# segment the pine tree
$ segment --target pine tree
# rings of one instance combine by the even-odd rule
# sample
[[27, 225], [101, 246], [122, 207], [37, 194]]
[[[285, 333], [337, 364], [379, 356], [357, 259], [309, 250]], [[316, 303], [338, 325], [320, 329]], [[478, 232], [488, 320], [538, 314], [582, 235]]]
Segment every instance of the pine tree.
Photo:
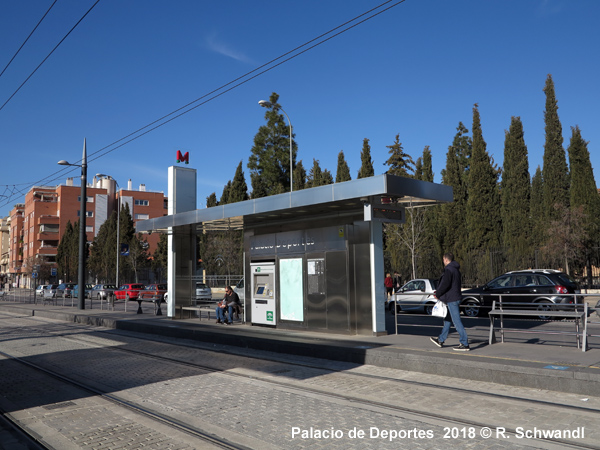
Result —
[[59, 277], [64, 277], [65, 282], [77, 279], [78, 269], [78, 241], [79, 229], [78, 222], [76, 222], [76, 230], [69, 220], [57, 248], [57, 254], [56, 258], [58, 269], [57, 267]]
[[[290, 126], [285, 123], [284, 115], [279, 113], [281, 106], [278, 102], [279, 94], [272, 93], [269, 100], [270, 106], [264, 117], [268, 123], [260, 127], [254, 139], [254, 143], [247, 167], [250, 171], [252, 190], [252, 198], [257, 198], [289, 191], [290, 184]], [[292, 167], [295, 160], [297, 149], [297, 144], [292, 140]]]
[[531, 253], [530, 246], [531, 227], [530, 212], [530, 202], [531, 190], [527, 148], [525, 144], [523, 128], [520, 117], [512, 117], [509, 130], [505, 134], [504, 161], [501, 185], [501, 209], [503, 229], [503, 242], [508, 252], [508, 265], [510, 269], [518, 269], [526, 267]]
[[343, 182], [351, 180], [351, 176], [349, 167], [345, 159], [344, 154], [342, 149], [338, 155], [338, 160], [335, 183]]
[[374, 176], [373, 162], [371, 158], [371, 148], [369, 144], [369, 139], [365, 138], [363, 141], [363, 147], [361, 153], [361, 167], [358, 173], [357, 179], [364, 178]]
[[414, 170], [414, 163], [411, 156], [404, 152], [402, 145], [399, 141], [399, 134], [397, 134], [395, 138], [394, 144], [385, 147], [389, 149], [390, 156], [384, 164], [390, 167], [387, 172], [387, 174], [405, 177], [409, 177]]
[[293, 176], [293, 187], [294, 191], [305, 189], [306, 185], [306, 171], [303, 166], [302, 160], [299, 160], [294, 169]]
[[494, 167], [486, 149], [486, 144], [483, 138], [478, 107], [475, 103], [473, 110], [473, 143], [468, 180], [467, 224], [470, 247], [475, 250], [490, 250], [499, 246], [501, 238], [501, 226], [499, 193], [497, 184], [498, 170]]
[[561, 209], [565, 209], [569, 207], [569, 173], [567, 165], [565, 152], [563, 145], [562, 127], [558, 115], [558, 109], [553, 80], [550, 73], [547, 78], [544, 90], [546, 97], [546, 103], [544, 115], [545, 125], [545, 140], [543, 162], [543, 183], [545, 219], [547, 223], [559, 219]]

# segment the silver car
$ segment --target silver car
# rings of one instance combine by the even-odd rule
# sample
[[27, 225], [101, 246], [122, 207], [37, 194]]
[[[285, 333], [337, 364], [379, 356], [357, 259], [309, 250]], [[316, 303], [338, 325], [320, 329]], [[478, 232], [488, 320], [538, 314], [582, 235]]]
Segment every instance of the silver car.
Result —
[[114, 296], [114, 291], [118, 288], [114, 285], [108, 284], [97, 284], [89, 291], [88, 296], [91, 299], [100, 300], [107, 299], [108, 296]]
[[233, 290], [238, 296], [241, 302], [243, 303], [245, 298], [244, 279], [241, 279], [233, 289]]
[[204, 283], [199, 282], [197, 283], [196, 284], [196, 300], [204, 300], [211, 301], [212, 299], [212, 291], [210, 287]]
[[36, 296], [41, 297], [43, 297], [44, 291], [44, 289], [48, 286], [46, 285], [38, 285], [35, 290], [35, 292]]
[[45, 299], [47, 298], [51, 299], [56, 297], [56, 289], [57, 289], [59, 285], [57, 284], [52, 284], [48, 285], [44, 288], [42, 297]]
[[397, 293], [393, 294], [392, 298], [388, 303], [388, 310], [394, 315], [394, 306], [396, 306], [396, 313], [403, 311], [415, 311], [425, 313], [430, 315], [434, 304], [437, 300], [434, 295], [438, 281], [434, 279], [415, 279], [406, 283]]

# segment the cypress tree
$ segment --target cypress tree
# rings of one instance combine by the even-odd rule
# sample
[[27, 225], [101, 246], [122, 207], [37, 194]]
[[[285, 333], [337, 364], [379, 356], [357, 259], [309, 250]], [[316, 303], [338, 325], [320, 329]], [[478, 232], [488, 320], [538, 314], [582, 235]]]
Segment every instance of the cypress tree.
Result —
[[206, 199], [206, 206], [207, 208], [217, 206], [218, 204], [217, 198], [216, 197], [216, 193], [212, 192]]
[[228, 203], [234, 203], [247, 200], [249, 199], [247, 185], [242, 167], [242, 161], [240, 161], [235, 173], [233, 180], [231, 183], [229, 194]]
[[[271, 105], [265, 114], [267, 124], [260, 127], [254, 138], [254, 145], [251, 150], [251, 155], [247, 166], [250, 171], [252, 190], [252, 198], [257, 198], [289, 191], [290, 182], [290, 126], [285, 122], [284, 115], [279, 112], [281, 106], [278, 102], [279, 94], [272, 93], [269, 100]], [[297, 150], [297, 144], [293, 139], [294, 135], [292, 131], [292, 167], [295, 161]]]
[[393, 175], [406, 177], [410, 176], [410, 172], [414, 172], [414, 162], [409, 154], [404, 152], [402, 145], [399, 141], [399, 134], [397, 134], [394, 142], [391, 146], [386, 146], [389, 150], [390, 157], [388, 159], [384, 164], [390, 167], [389, 168], [386, 173]]
[[293, 176], [293, 187], [294, 191], [305, 189], [306, 185], [306, 171], [303, 166], [302, 160], [299, 160], [294, 169]]
[[543, 162], [543, 183], [544, 201], [546, 222], [549, 223], [560, 218], [560, 210], [568, 208], [569, 204], [569, 173], [567, 165], [565, 152], [563, 145], [562, 127], [558, 115], [558, 109], [553, 80], [550, 73], [547, 78], [544, 90], [546, 97], [546, 103], [544, 115], [545, 125], [545, 140]]
[[373, 162], [371, 158], [371, 148], [369, 144], [369, 139], [364, 138], [363, 143], [363, 147], [361, 153], [361, 167], [359, 170], [357, 177], [358, 179], [363, 178], [374, 176]]
[[325, 185], [333, 183], [333, 178], [331, 174], [327, 169], [323, 170], [320, 168], [319, 161], [313, 158], [313, 165], [308, 175], [307, 180], [306, 187], [309, 188]]
[[446, 156], [446, 165], [442, 173], [442, 183], [453, 188], [454, 202], [440, 206], [441, 211], [437, 218], [436, 234], [439, 247], [440, 256], [446, 251], [452, 250], [457, 258], [463, 260], [466, 256], [467, 240], [466, 207], [468, 198], [467, 181], [469, 170], [470, 157], [472, 150], [472, 139], [466, 134], [470, 131], [459, 121], [456, 134]]
[[531, 181], [531, 200], [530, 204], [531, 220], [531, 228], [532, 230], [530, 242], [534, 250], [538, 250], [545, 241], [546, 237], [546, 224], [543, 197], [544, 199], [542, 170], [539, 165]]
[[232, 183], [230, 179], [225, 186], [223, 190], [222, 195], [220, 199], [219, 204], [224, 205], [230, 203], [230, 194], [232, 186]]
[[523, 128], [520, 117], [512, 117], [509, 130], [505, 134], [504, 160], [501, 187], [501, 209], [503, 229], [503, 242], [508, 252], [510, 269], [519, 269], [527, 266], [526, 262], [531, 255], [529, 241], [531, 232], [530, 209], [530, 200], [531, 192], [527, 148], [525, 144]]
[[498, 173], [487, 152], [481, 129], [480, 117], [477, 103], [473, 109], [473, 143], [468, 180], [467, 221], [469, 244], [472, 249], [489, 250], [499, 246], [501, 238], [501, 226], [499, 194], [497, 185]]
[[422, 167], [420, 171], [420, 175], [419, 179], [423, 181], [433, 182], [434, 178], [432, 163], [432, 157], [430, 147], [428, 145], [424, 147], [422, 158], [418, 158], [422, 160]]
[[335, 183], [343, 182], [351, 180], [351, 176], [349, 167], [345, 159], [344, 154], [342, 149], [338, 155], [338, 160]]
[[570, 204], [572, 209], [581, 208], [583, 212], [583, 224], [585, 239], [583, 245], [586, 250], [582, 258], [587, 268], [588, 284], [590, 287], [592, 282], [591, 276], [592, 262], [599, 263], [596, 261], [592, 261], [589, 249], [593, 247], [597, 247], [600, 241], [600, 228], [598, 224], [598, 219], [600, 216], [600, 198], [595, 181], [589, 153], [587, 146], [587, 142], [583, 140], [579, 127], [571, 127], [572, 133], [568, 150], [571, 176], [570, 197]]

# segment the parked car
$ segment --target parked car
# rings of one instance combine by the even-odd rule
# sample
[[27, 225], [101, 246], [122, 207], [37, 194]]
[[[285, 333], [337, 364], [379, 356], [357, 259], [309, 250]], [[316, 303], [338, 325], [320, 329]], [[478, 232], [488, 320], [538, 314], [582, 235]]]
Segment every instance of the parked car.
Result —
[[[89, 293], [93, 287], [93, 285], [89, 284], [85, 284], [84, 298], [89, 298]], [[79, 285], [75, 285], [73, 288], [72, 293], [71, 292], [72, 297], [77, 298], [79, 297]]]
[[242, 278], [233, 289], [234, 292], [237, 293], [241, 303], [244, 303], [245, 295], [244, 283], [244, 279]]
[[117, 289], [117, 285], [107, 284], [98, 284], [94, 285], [88, 294], [88, 297], [92, 299], [99, 300], [107, 299], [109, 295], [112, 296]]
[[198, 282], [196, 284], [196, 300], [206, 300], [211, 301], [212, 299], [212, 291], [210, 287], [204, 283]]
[[38, 285], [35, 290], [35, 292], [36, 296], [41, 297], [42, 297], [44, 293], [44, 289], [48, 286], [46, 285]]
[[116, 300], [137, 300], [140, 291], [145, 289], [145, 285], [137, 283], [133, 283], [131, 284], [126, 284], [122, 285], [119, 289], [114, 291], [115, 296]]
[[55, 298], [56, 296], [56, 291], [59, 285], [57, 284], [52, 284], [48, 285], [44, 288], [42, 297], [45, 298]]
[[502, 301], [510, 303], [516, 302], [525, 303], [537, 303], [536, 309], [540, 311], [540, 318], [547, 319], [548, 317], [543, 315], [544, 310], [560, 308], [560, 304], [575, 304], [576, 296], [563, 294], [580, 294], [580, 288], [576, 281], [569, 275], [561, 271], [549, 269], [526, 270], [512, 271], [498, 277], [480, 287], [466, 290], [462, 292], [461, 309], [465, 315], [475, 317], [490, 309], [494, 300], [499, 301], [502, 293]]
[[163, 303], [165, 300], [165, 296], [167, 293], [167, 284], [151, 284], [146, 286], [146, 288], [139, 293], [139, 298], [144, 299], [160, 299]]
[[73, 288], [74, 288], [75, 284], [76, 283], [60, 283], [56, 289], [55, 293], [55, 297], [63, 298], [67, 298], [71, 297]]
[[388, 304], [388, 310], [394, 315], [394, 307], [396, 307], [396, 313], [403, 311], [416, 311], [425, 313], [430, 315], [433, 307], [437, 300], [434, 295], [434, 291], [436, 290], [438, 281], [434, 279], [414, 279], [405, 284], [394, 294]]

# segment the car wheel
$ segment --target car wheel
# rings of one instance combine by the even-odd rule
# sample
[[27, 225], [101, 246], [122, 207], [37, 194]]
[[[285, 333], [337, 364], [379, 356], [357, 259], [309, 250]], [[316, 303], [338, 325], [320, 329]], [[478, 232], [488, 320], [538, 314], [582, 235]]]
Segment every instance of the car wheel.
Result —
[[468, 317], [478, 317], [480, 313], [480, 306], [479, 302], [473, 299], [469, 299], [464, 301], [461, 305], [463, 308], [463, 314]]
[[536, 309], [540, 312], [539, 316], [539, 319], [544, 320], [550, 320], [552, 316], [544, 315], [543, 312], [546, 311], [551, 311], [555, 309], [554, 307], [554, 303], [548, 300], [541, 300], [535, 303], [537, 303], [538, 304]]
[[426, 314], [430, 316], [432, 315], [432, 311], [435, 304], [436, 303], [430, 302], [426, 304], [424, 309]]

